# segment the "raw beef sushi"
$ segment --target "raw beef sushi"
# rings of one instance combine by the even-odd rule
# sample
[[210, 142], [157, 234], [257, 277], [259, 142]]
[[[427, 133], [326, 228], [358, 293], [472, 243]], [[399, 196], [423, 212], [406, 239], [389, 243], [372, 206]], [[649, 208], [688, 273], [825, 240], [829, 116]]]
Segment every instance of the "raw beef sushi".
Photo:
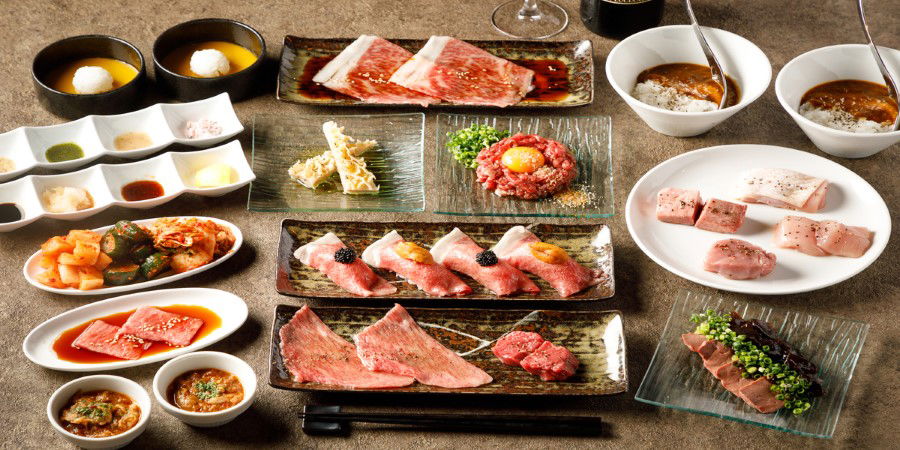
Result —
[[783, 248], [794, 249], [806, 254], [813, 256], [824, 256], [828, 254], [818, 246], [816, 238], [819, 226], [819, 222], [804, 217], [794, 216], [786, 216], [783, 220], [776, 225], [774, 233], [774, 242], [776, 246]]
[[280, 350], [285, 366], [291, 374], [293, 380], [299, 383], [308, 382], [337, 385], [352, 388], [384, 388], [408, 386], [414, 382], [413, 377], [370, 371], [364, 366], [357, 355], [356, 348], [331, 330], [308, 306], [304, 305], [279, 331], [280, 343]]
[[377, 36], [363, 35], [353, 42], [316, 74], [312, 80], [331, 89], [370, 103], [386, 103], [417, 104], [423, 106], [438, 102], [439, 100], [388, 81], [394, 72], [413, 56], [410, 52], [397, 45]]
[[533, 375], [537, 375], [544, 381], [562, 381], [571, 377], [576, 371], [579, 365], [579, 361], [569, 350], [562, 346], [558, 346], [548, 341], [544, 341], [539, 348], [521, 360], [521, 367]]
[[120, 327], [108, 323], [101, 320], [94, 320], [72, 343], [73, 347], [103, 354], [122, 359], [131, 360], [139, 359], [145, 350], [152, 344], [142, 339], [119, 335]]
[[752, 169], [742, 174], [737, 186], [737, 198], [742, 201], [750, 203], [759, 203], [781, 208], [797, 210], [810, 213], [819, 211], [824, 205], [829, 183], [821, 178], [814, 177], [788, 169]]
[[704, 261], [704, 269], [711, 272], [715, 272], [728, 278], [738, 280], [754, 279], [767, 275], [773, 271], [776, 263], [776, 256], [748, 242], [736, 239], [726, 239], [715, 242], [708, 252]]
[[411, 242], [405, 240], [394, 230], [365, 249], [362, 256], [363, 261], [373, 267], [386, 269], [394, 272], [430, 295], [437, 296], [453, 296], [470, 294], [473, 290], [458, 277], [445, 267], [435, 262], [430, 252]]
[[685, 190], [674, 188], [665, 188], [660, 190], [657, 196], [657, 204], [656, 211], [657, 219], [663, 222], [687, 225], [694, 225], [702, 207], [702, 203], [699, 191], [693, 190]]
[[786, 216], [775, 228], [774, 240], [776, 245], [783, 248], [795, 249], [812, 256], [822, 256], [831, 255], [849, 257], [861, 257], [872, 244], [872, 232], [863, 227], [847, 226], [839, 222], [828, 220], [819, 222], [807, 218], [795, 216]]
[[436, 262], [451, 270], [463, 273], [471, 277], [497, 295], [503, 296], [515, 294], [520, 292], [531, 293], [538, 293], [541, 289], [522, 272], [497, 258], [492, 252], [486, 251], [458, 228], [454, 228], [451, 232], [439, 240], [431, 249], [431, 254]]
[[535, 332], [513, 331], [499, 338], [492, 348], [493, 354], [499, 358], [504, 364], [512, 366], [519, 366], [522, 360], [540, 347], [545, 341], [541, 335]]
[[402, 306], [397, 304], [380, 320], [354, 336], [359, 357], [366, 368], [374, 371], [412, 377], [424, 384], [448, 388], [477, 387], [491, 382], [492, 378], [486, 373], [441, 344], [422, 329]]
[[704, 230], [723, 233], [736, 233], [743, 223], [746, 212], [747, 206], [713, 198], [704, 205], [699, 217], [696, 221], [696, 227]]
[[559, 247], [541, 242], [539, 238], [522, 226], [516, 226], [508, 230], [493, 249], [499, 259], [520, 270], [534, 274], [546, 281], [564, 297], [573, 295], [591, 286], [599, 284], [603, 280], [602, 271], [585, 268], [568, 255]]
[[476, 105], [488, 105], [504, 107], [518, 103], [532, 88], [534, 72], [504, 59], [493, 55], [469, 43], [448, 36], [432, 36], [418, 53], [407, 61], [391, 76], [390, 81], [413, 90], [454, 103]]
[[329, 232], [323, 236], [298, 248], [294, 253], [294, 257], [302, 263], [310, 266], [320, 271], [339, 286], [352, 294], [365, 297], [390, 295], [396, 292], [396, 287], [374, 273], [371, 268], [358, 258], [353, 250], [349, 248], [333, 233]]
[[137, 309], [121, 327], [120, 335], [131, 336], [145, 340], [163, 342], [171, 346], [182, 347], [189, 345], [198, 331], [205, 324], [202, 319], [172, 313], [155, 308], [143, 306]]

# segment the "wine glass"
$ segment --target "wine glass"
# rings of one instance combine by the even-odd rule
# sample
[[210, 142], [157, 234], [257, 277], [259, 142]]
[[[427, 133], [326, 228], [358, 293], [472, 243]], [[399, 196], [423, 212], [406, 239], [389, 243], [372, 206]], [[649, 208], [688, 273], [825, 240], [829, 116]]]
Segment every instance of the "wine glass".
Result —
[[565, 29], [569, 20], [567, 12], [560, 6], [555, 3], [544, 0], [510, 0], [497, 6], [492, 13], [491, 21], [496, 30], [511, 37], [523, 39], [543, 39], [551, 37], [559, 33]]

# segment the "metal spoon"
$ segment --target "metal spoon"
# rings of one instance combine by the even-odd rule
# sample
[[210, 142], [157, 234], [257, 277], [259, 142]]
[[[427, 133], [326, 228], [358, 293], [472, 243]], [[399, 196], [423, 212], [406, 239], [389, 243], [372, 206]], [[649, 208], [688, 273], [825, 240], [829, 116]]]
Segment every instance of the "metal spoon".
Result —
[[[900, 97], [898, 97], [898, 87], [891, 74], [888, 70], [869, 32], [868, 26], [865, 17], [863, 6], [863, 0], [858, 0], [858, 11], [863, 30], [868, 42], [870, 48], [878, 66], [887, 87], [889, 96], [892, 97], [900, 106]], [[898, 113], [891, 128], [891, 131], [897, 131], [900, 127], [900, 113]]]
[[725, 108], [729, 92], [728, 85], [725, 74], [713, 51], [707, 42], [704, 36], [693, 12], [690, 0], [685, 0], [685, 8], [691, 20], [694, 31], [701, 46], [710, 67], [712, 79], [722, 87], [722, 96], [717, 109]]

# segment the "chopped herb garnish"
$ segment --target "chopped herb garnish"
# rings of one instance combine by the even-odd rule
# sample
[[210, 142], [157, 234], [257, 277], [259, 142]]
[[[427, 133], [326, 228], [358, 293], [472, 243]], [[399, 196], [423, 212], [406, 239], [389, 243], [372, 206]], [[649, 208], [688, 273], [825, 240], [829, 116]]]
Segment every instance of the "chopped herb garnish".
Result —
[[207, 382], [199, 381], [194, 384], [194, 392], [195, 396], [201, 400], [208, 400], [219, 396], [220, 394], [218, 385], [214, 382]]
[[475, 124], [470, 127], [453, 132], [448, 132], [447, 135], [449, 139], [446, 145], [448, 150], [453, 154], [455, 159], [467, 168], [476, 168], [478, 164], [475, 159], [480, 151], [509, 136], [509, 131], [501, 131], [487, 125]]
[[75, 407], [75, 411], [78, 415], [94, 419], [100, 419], [110, 414], [111, 410], [111, 406], [109, 403], [101, 402], [80, 402], [80, 406]]

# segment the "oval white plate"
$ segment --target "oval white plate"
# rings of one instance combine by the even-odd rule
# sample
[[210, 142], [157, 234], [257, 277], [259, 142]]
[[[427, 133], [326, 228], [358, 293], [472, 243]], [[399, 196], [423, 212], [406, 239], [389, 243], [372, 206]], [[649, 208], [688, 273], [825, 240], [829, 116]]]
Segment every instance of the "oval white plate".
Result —
[[[626, 222], [633, 239], [650, 258], [672, 273], [700, 284], [719, 289], [741, 293], [775, 295], [812, 291], [844, 281], [862, 271], [878, 258], [886, 246], [891, 230], [890, 216], [885, 202], [870, 184], [845, 167], [813, 154], [783, 147], [748, 144], [710, 147], [686, 153], [667, 160], [649, 171], [634, 185], [626, 204]], [[724, 234], [705, 231], [694, 227], [659, 222], [654, 215], [658, 190], [667, 187], [699, 190], [704, 201], [712, 197], [733, 201], [731, 194], [736, 177], [744, 170], [755, 167], [786, 168], [829, 180], [831, 184], [824, 209], [818, 213], [812, 214], [754, 204], [749, 205], [744, 226], [735, 234]], [[778, 248], [773, 244], [772, 231], [774, 226], [786, 215], [801, 215], [815, 220], [832, 219], [848, 225], [863, 226], [875, 232], [871, 248], [861, 258], [848, 258], [833, 256], [813, 257], [794, 250]], [[731, 280], [703, 269], [703, 260], [707, 251], [715, 241], [731, 237], [748, 241], [776, 254], [777, 262], [775, 270], [767, 276], [753, 280]]]
[[[34, 253], [26, 262], [23, 268], [23, 274], [28, 282], [39, 289], [59, 294], [84, 296], [91, 295], [104, 295], [148, 288], [157, 286], [179, 280], [213, 268], [233, 256], [240, 248], [243, 242], [243, 237], [239, 228], [230, 222], [215, 218], [196, 216], [181, 216], [185, 218], [194, 217], [201, 220], [210, 220], [229, 228], [235, 237], [235, 242], [231, 250], [221, 257], [203, 266], [185, 272], [127, 285], [107, 287], [93, 290], [80, 290], [73, 288], [60, 289], [47, 286], [42, 284], [35, 279], [36, 275], [45, 269], [39, 268], [40, 250]], [[154, 218], [136, 221], [132, 222], [138, 224], [148, 224], [158, 219]], [[114, 225], [94, 229], [95, 232], [103, 233]]]
[[[232, 334], [245, 322], [248, 312], [246, 303], [239, 297], [231, 293], [215, 289], [199, 288], [183, 288], [151, 291], [126, 295], [97, 302], [73, 309], [44, 322], [33, 329], [24, 340], [22, 348], [26, 356], [33, 362], [43, 367], [56, 370], [74, 372], [85, 372], [113, 370], [147, 364], [165, 360], [209, 346]], [[87, 322], [112, 314], [133, 310], [141, 306], [167, 306], [177, 304], [202, 306], [216, 313], [222, 320], [221, 326], [206, 336], [197, 340], [188, 346], [134, 360], [127, 360], [105, 363], [77, 363], [60, 360], [52, 349], [53, 343], [62, 332]]]

